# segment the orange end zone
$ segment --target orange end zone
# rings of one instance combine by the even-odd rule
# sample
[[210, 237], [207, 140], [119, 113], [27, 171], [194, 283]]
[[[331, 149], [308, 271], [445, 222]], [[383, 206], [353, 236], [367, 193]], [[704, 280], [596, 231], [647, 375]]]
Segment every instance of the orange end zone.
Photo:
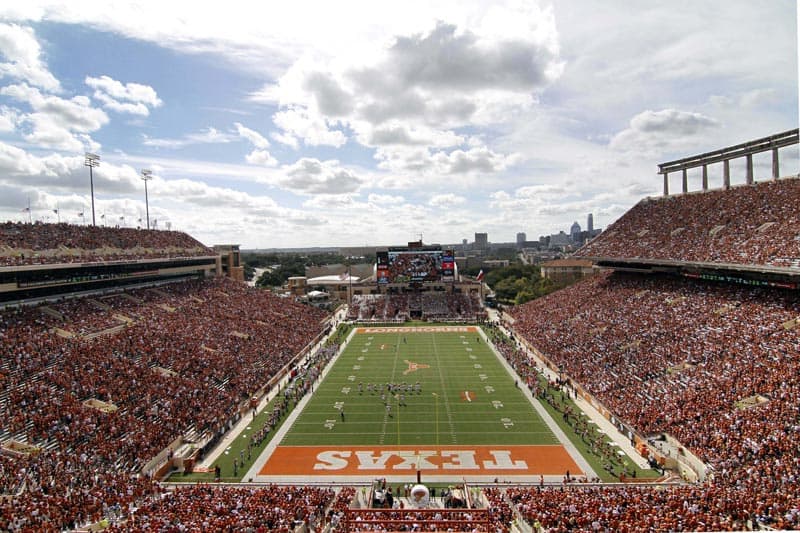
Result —
[[341, 447], [307, 446], [278, 446], [260, 470], [259, 475], [272, 476], [335, 476], [350, 475], [359, 476], [370, 475], [385, 476], [409, 473], [419, 470], [429, 474], [452, 475], [563, 475], [566, 471], [579, 475], [583, 473], [562, 445], [520, 446], [469, 446], [363, 446]]

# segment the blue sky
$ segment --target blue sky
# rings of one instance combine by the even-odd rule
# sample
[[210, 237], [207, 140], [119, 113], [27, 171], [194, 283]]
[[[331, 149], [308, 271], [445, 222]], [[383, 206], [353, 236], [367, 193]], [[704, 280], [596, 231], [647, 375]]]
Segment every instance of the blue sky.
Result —
[[[292, 2], [290, 6], [259, 6], [252, 2], [4, 2], [0, 8], [0, 220], [23, 220], [29, 200], [33, 219], [82, 223], [91, 220], [86, 150], [102, 156], [94, 177], [97, 222], [137, 226], [145, 211], [141, 169], [152, 169], [149, 191], [151, 222], [189, 232], [206, 244], [241, 243], [245, 248], [400, 244], [423, 235], [425, 242], [451, 243], [487, 231], [492, 242], [513, 241], [520, 230], [532, 238], [562, 230], [594, 213], [595, 226], [606, 227], [641, 198], [662, 192], [657, 163], [788, 130], [798, 126], [798, 71], [797, 4], [793, 0], [672, 2], [567, 0], [556, 2]], [[782, 175], [798, 174], [798, 149], [781, 150]], [[770, 176], [769, 153], [755, 159], [757, 179]], [[732, 183], [744, 182], [743, 162], [732, 164]], [[711, 185], [721, 184], [721, 168], [709, 168]], [[699, 189], [699, 172], [690, 175], [691, 188]], [[680, 176], [673, 176], [672, 189], [678, 191]]]

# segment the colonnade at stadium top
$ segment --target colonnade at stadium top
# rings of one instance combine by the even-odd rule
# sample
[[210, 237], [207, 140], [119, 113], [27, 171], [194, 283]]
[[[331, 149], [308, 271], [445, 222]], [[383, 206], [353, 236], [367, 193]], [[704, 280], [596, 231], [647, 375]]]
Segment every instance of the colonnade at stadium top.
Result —
[[730, 189], [730, 160], [746, 157], [746, 184], [753, 184], [753, 154], [772, 151], [772, 178], [777, 180], [780, 176], [778, 148], [799, 144], [798, 134], [799, 128], [784, 132], [744, 143], [681, 159], [659, 164], [658, 174], [662, 174], [664, 186], [663, 192], [664, 196], [669, 196], [669, 173], [682, 171], [682, 193], [688, 193], [688, 180], [687, 171], [692, 168], [702, 167], [702, 191], [708, 190], [708, 165], [719, 162], [723, 162], [723, 188]]

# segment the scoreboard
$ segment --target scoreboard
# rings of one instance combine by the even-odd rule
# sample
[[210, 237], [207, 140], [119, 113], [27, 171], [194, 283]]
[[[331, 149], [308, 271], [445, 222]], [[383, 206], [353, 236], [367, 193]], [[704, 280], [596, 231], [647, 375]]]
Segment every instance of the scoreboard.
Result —
[[455, 278], [455, 258], [452, 250], [443, 250], [439, 247], [424, 247], [422, 248], [391, 248], [385, 252], [378, 252], [376, 259], [376, 276], [378, 284], [452, 282]]

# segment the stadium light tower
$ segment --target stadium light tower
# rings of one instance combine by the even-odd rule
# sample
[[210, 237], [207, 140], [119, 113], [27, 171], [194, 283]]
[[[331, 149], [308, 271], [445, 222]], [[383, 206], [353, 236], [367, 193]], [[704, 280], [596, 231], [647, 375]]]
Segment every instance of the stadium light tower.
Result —
[[145, 184], [146, 211], [147, 229], [150, 230], [149, 215], [149, 206], [148, 195], [147, 182], [152, 179], [152, 171], [148, 169], [142, 169], [141, 172], [141, 178]]
[[92, 168], [99, 166], [100, 160], [100, 156], [92, 153], [86, 152], [85, 155], [85, 166], [88, 166], [90, 171], [90, 190], [91, 194], [92, 216], [92, 222], [93, 226], [96, 226], [95, 217], [95, 206], [94, 202], [93, 181], [93, 175]]

